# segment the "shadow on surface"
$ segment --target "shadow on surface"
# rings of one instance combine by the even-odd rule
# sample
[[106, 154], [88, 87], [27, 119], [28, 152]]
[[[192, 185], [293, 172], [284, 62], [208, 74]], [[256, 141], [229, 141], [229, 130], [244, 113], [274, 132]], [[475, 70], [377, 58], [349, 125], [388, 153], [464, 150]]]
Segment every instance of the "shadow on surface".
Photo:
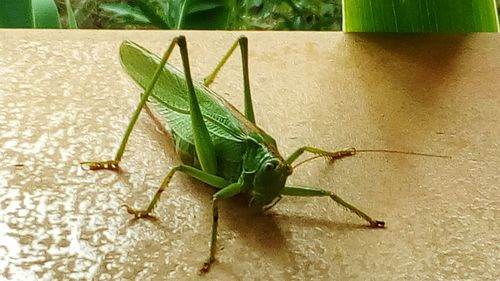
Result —
[[[347, 54], [350, 63], [357, 66], [359, 71], [353, 73], [353, 78], [361, 82], [360, 86], [369, 89], [366, 93], [372, 93], [371, 97], [390, 94], [390, 89], [400, 89], [406, 93], [408, 98], [412, 98], [429, 106], [434, 100], [439, 98], [439, 88], [447, 81], [454, 78], [460, 70], [457, 63], [467, 43], [473, 36], [468, 34], [454, 35], [442, 35], [420, 34], [415, 35], [405, 34], [401, 35], [387, 34], [346, 34], [349, 44], [346, 44]], [[375, 91], [378, 86], [385, 86], [386, 91]]]

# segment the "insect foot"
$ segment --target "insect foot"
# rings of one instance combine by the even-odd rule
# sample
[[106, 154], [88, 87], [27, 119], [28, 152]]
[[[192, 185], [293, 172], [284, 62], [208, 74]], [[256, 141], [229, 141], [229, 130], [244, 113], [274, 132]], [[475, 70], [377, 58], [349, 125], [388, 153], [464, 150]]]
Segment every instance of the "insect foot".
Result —
[[330, 153], [326, 156], [332, 161], [342, 158], [355, 155], [357, 151], [356, 150], [353, 146], [352, 148], [331, 153]]
[[377, 228], [385, 228], [385, 223], [386, 222], [382, 221], [375, 220], [370, 226], [370, 227]]
[[216, 260], [214, 258], [210, 258], [205, 262], [204, 263], [202, 267], [199, 271], [198, 274], [201, 275], [208, 273], [210, 269], [211, 264]]
[[110, 161], [90, 162], [81, 162], [80, 164], [83, 170], [100, 170], [104, 169], [117, 171], [120, 169], [119, 164], [119, 162], [115, 160], [108, 160]]
[[128, 213], [132, 215], [134, 215], [135, 218], [143, 218], [150, 217], [149, 212], [145, 210], [141, 210], [137, 211], [132, 208], [129, 206], [125, 204], [124, 204], [120, 207], [125, 207]]

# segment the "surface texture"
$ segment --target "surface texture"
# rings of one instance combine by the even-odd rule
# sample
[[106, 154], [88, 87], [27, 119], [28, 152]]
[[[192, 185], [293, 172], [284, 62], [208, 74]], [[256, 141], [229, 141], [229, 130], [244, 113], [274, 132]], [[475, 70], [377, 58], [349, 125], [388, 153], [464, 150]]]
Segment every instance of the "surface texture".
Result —
[[[273, 33], [249, 32], [251, 80], [257, 123], [275, 137], [283, 154], [287, 155], [301, 145], [311, 145], [331, 150], [352, 147], [360, 149], [391, 149], [449, 155], [451, 159], [403, 155], [365, 153], [330, 164], [320, 160], [306, 164], [296, 170], [289, 182], [330, 189], [372, 216], [386, 221], [388, 227], [382, 230], [366, 228], [363, 221], [324, 198], [285, 198], [269, 212], [259, 215], [250, 211], [243, 197], [221, 204], [218, 260], [204, 280], [432, 280], [488, 280], [499, 276], [499, 226], [500, 86], [500, 37], [495, 34], [452, 36], [397, 36], [330, 33]], [[50, 280], [56, 279], [133, 280], [198, 279], [197, 272], [208, 252], [211, 216], [210, 200], [214, 190], [183, 175], [176, 175], [155, 211], [156, 220], [133, 220], [120, 205], [126, 203], [139, 207], [146, 205], [168, 170], [179, 161], [172, 148], [171, 140], [147, 114], [142, 114], [133, 133], [122, 163], [123, 173], [83, 171], [78, 162], [86, 160], [112, 159], [141, 91], [122, 71], [118, 59], [118, 47], [122, 40], [130, 39], [158, 53], [162, 53], [176, 32], [50, 31], [2, 30], [0, 34], [0, 261], [0, 280]], [[193, 74], [198, 80], [208, 74], [240, 33], [220, 32], [182, 32], [187, 36]], [[239, 55], [232, 58], [212, 87], [241, 109], [243, 91]], [[177, 51], [173, 63], [180, 65]]]

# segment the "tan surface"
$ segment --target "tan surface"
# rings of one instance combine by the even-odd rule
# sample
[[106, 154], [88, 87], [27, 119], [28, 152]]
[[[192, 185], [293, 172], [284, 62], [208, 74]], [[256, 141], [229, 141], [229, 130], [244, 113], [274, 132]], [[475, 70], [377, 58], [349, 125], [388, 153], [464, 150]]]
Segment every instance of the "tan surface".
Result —
[[[267, 33], [249, 32], [251, 80], [258, 123], [274, 137], [285, 155], [302, 145], [307, 144], [334, 150], [348, 147], [397, 149], [451, 155], [452, 159], [383, 154], [364, 154], [329, 165], [323, 161], [317, 161], [299, 168], [289, 181], [330, 189], [376, 218], [385, 220], [388, 228], [382, 231], [365, 228], [362, 221], [324, 198], [285, 198], [267, 214], [257, 215], [249, 212], [243, 199], [222, 203], [218, 261], [204, 280], [226, 279], [375, 280], [493, 279], [499, 276], [499, 174], [500, 36], [493, 34], [454, 36], [367, 36], [336, 33]], [[107, 171], [89, 172], [80, 169], [79, 161], [108, 159], [113, 156], [137, 100], [139, 90], [121, 70], [117, 55], [120, 40], [131, 39], [160, 53], [176, 32], [52, 31], [2, 30], [0, 36], [0, 239], [0, 275], [9, 280], [93, 279], [98, 280], [123, 279], [150, 280], [199, 278], [196, 273], [207, 254], [211, 215], [210, 198], [213, 190], [182, 175], [176, 176], [155, 212], [158, 220], [134, 220], [119, 206], [125, 202], [139, 207], [147, 203], [165, 174], [178, 160], [171, 148], [170, 141], [143, 113], [133, 134], [123, 162], [124, 174]], [[200, 78], [209, 72], [239, 33], [215, 32], [182, 32], [187, 35], [194, 76]], [[213, 87], [238, 106], [243, 102], [239, 58], [234, 57]]]

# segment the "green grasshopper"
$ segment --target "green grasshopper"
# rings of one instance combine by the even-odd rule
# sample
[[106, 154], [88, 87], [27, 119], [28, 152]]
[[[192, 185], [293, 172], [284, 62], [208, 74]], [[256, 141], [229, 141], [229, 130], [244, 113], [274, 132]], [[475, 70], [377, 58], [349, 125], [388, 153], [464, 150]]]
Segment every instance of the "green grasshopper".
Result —
[[[201, 82], [193, 82], [191, 75], [186, 40], [184, 36], [175, 37], [161, 59], [135, 43], [125, 41], [120, 48], [120, 56], [122, 65], [129, 75], [145, 90], [128, 126], [114, 160], [98, 162], [82, 162], [88, 169], [95, 170], [104, 169], [117, 170], [131, 132], [146, 102], [152, 106], [159, 115], [165, 119], [182, 162], [169, 171], [147, 208], [138, 211], [124, 204], [128, 212], [138, 218], [149, 216], [176, 172], [181, 172], [218, 189], [212, 197], [213, 217], [209, 255], [200, 272], [207, 272], [215, 259], [218, 222], [219, 218], [218, 206], [220, 201], [245, 192], [249, 197], [251, 205], [264, 210], [271, 208], [284, 196], [328, 197], [368, 222], [369, 226], [375, 228], [384, 228], [384, 221], [375, 220], [360, 210], [329, 191], [313, 187], [286, 185], [287, 178], [293, 173], [293, 164], [305, 151], [314, 155], [300, 163], [322, 157], [332, 160], [354, 155], [357, 151], [353, 149], [331, 152], [308, 146], [301, 147], [286, 158], [282, 157], [273, 138], [256, 125], [250, 89], [248, 65], [248, 39], [243, 36], [237, 39], [212, 73]], [[222, 67], [239, 45], [242, 57], [244, 88], [244, 114], [240, 113], [236, 108], [208, 87], [213, 81]], [[166, 62], [177, 44], [179, 46], [184, 73]]]

